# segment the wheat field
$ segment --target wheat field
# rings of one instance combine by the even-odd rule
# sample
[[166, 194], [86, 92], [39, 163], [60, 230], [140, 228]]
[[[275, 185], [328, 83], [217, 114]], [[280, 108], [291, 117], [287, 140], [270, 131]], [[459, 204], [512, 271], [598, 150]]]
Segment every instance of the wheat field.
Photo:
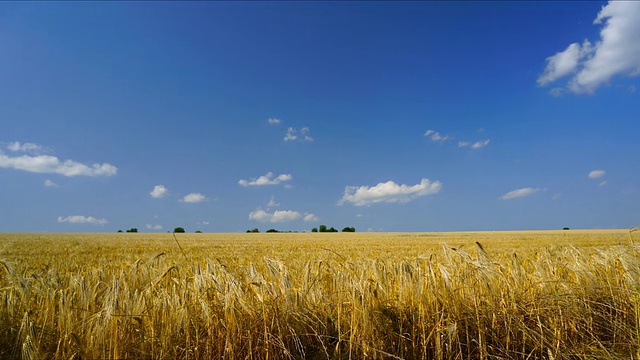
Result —
[[33, 359], [543, 359], [640, 359], [640, 247], [630, 230], [433, 233], [341, 233], [197, 234], [0, 234], [0, 358]]

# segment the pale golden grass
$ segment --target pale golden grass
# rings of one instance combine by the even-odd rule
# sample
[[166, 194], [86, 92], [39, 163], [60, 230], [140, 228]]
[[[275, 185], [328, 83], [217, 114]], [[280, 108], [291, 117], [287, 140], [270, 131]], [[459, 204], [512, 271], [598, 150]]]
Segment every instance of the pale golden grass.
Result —
[[640, 249], [631, 243], [629, 230], [531, 232], [288, 234], [176, 234], [184, 255], [170, 234], [0, 234], [0, 358], [47, 359], [434, 359], [640, 359]]

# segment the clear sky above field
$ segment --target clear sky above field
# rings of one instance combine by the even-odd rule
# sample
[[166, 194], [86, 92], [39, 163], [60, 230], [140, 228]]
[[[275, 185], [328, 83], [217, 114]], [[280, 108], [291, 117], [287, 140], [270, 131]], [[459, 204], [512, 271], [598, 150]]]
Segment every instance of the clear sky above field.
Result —
[[182, 225], [188, 232], [241, 231], [254, 228], [302, 231], [323, 224], [341, 229], [351, 225], [359, 231], [422, 231], [583, 228], [627, 228], [640, 223], [640, 2], [588, 2], [172, 2], [0, 3], [0, 231], [113, 231], [135, 227], [142, 231], [167, 231]]

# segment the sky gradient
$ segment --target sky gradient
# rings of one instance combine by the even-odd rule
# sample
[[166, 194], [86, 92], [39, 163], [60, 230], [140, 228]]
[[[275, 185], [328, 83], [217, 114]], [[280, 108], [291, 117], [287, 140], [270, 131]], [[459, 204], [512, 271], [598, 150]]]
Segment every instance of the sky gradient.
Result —
[[628, 228], [640, 224], [640, 2], [108, 2], [58, 3], [16, 2], [0, 4], [0, 232], [116, 231], [130, 229], [165, 232], [181, 225], [189, 232], [236, 232], [254, 228], [305, 231], [322, 224], [340, 229], [351, 225], [358, 231], [445, 231], [585, 228]]

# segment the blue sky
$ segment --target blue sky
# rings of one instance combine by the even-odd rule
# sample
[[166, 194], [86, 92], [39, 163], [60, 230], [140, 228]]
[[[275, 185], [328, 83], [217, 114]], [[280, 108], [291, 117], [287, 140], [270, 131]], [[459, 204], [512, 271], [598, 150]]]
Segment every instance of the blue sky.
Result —
[[232, 232], [255, 228], [306, 231], [320, 224], [340, 228], [351, 225], [359, 231], [441, 231], [585, 228], [626, 228], [640, 224], [640, 2], [112, 2], [60, 3], [13, 2], [0, 5], [0, 231], [113, 231], [135, 227], [142, 231], [167, 231], [182, 225], [187, 231]]

